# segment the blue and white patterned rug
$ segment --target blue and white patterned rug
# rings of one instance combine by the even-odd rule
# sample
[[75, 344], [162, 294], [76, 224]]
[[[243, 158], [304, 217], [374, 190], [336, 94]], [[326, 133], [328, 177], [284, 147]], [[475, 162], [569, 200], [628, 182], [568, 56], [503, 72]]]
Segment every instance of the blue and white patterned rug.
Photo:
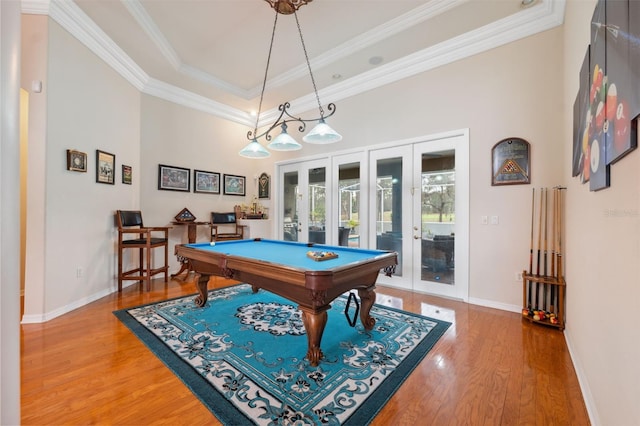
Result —
[[450, 323], [375, 304], [370, 313], [377, 320], [373, 330], [365, 331], [359, 320], [354, 328], [350, 327], [344, 313], [347, 297], [340, 297], [332, 303], [321, 344], [324, 356], [318, 367], [312, 367], [304, 357], [307, 350], [307, 339], [300, 313], [294, 303], [263, 290], [253, 294], [248, 284], [210, 291], [205, 308], [197, 308], [194, 303], [194, 295], [114, 312], [191, 390], [222, 423], [231, 425], [244, 424], [275, 425], [348, 424], [359, 425], [368, 424], [447, 329]]

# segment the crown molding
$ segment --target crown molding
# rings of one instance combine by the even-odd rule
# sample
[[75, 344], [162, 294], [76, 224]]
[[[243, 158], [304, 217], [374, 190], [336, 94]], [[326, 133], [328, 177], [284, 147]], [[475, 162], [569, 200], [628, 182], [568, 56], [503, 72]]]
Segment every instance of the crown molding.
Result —
[[[558, 26], [563, 24], [566, 0], [541, 0], [539, 5], [525, 9], [513, 15], [486, 26], [464, 34], [320, 90], [318, 95], [326, 102], [335, 102], [453, 62]], [[22, 0], [22, 13], [47, 14], [110, 66], [141, 92], [238, 123], [252, 128], [252, 117], [246, 112], [150, 77], [91, 20], [74, 2], [67, 0]], [[358, 37], [320, 57], [312, 63], [319, 67], [333, 55], [342, 55], [358, 43], [373, 43], [370, 33], [362, 36]], [[290, 101], [292, 114], [299, 114], [316, 108], [317, 104], [314, 93]], [[423, 19], [429, 13], [442, 13], [442, 8], [449, 8], [461, 0], [442, 0], [435, 3], [439, 8], [425, 8]], [[278, 108], [261, 113], [259, 127], [278, 117]], [[397, 29], [400, 22], [407, 18], [404, 14], [396, 23], [392, 21], [386, 26], [387, 36]], [[187, 66], [180, 66], [204, 79], [206, 76]]]
[[147, 34], [159, 50], [164, 57], [176, 71], [190, 77], [245, 99], [250, 99], [253, 97], [250, 91], [242, 89], [201, 70], [184, 63], [164, 35], [157, 26], [142, 4], [137, 0], [130, 0], [122, 3], [139, 25]]
[[250, 127], [255, 124], [255, 120], [249, 113], [194, 93], [180, 88], [156, 79], [151, 78], [142, 90], [143, 93], [153, 96], [200, 111]]
[[[349, 56], [367, 47], [432, 18], [471, 0], [432, 0], [402, 15], [376, 27], [310, 60], [311, 67], [317, 69], [331, 64], [338, 60]], [[272, 89], [283, 86], [293, 80], [305, 77], [308, 73], [307, 63], [304, 63], [267, 81], [267, 88]], [[257, 86], [251, 89], [251, 94], [255, 96], [260, 93], [261, 86]]]
[[[328, 65], [351, 54], [427, 20], [470, 0], [433, 0], [344, 43], [309, 61], [313, 69]], [[192, 78], [196, 79], [245, 99], [251, 99], [259, 95], [262, 89], [262, 85], [255, 86], [248, 91], [220, 79], [202, 70], [187, 64], [183, 63], [169, 42], [164, 36], [144, 7], [138, 0], [129, 0], [123, 4], [141, 27], [151, 39], [164, 57], [173, 67], [177, 71]], [[280, 75], [267, 80], [265, 88], [270, 89], [281, 87], [296, 79], [305, 77], [308, 73], [307, 64], [303, 63]]]
[[21, 0], [21, 12], [24, 14], [47, 15], [49, 12], [49, 0]]
[[[489, 50], [556, 27], [563, 24], [566, 0], [544, 0], [543, 4], [537, 7], [527, 9], [493, 23], [438, 44], [317, 91], [324, 103], [336, 102], [359, 94], [436, 68]], [[297, 114], [317, 108], [317, 102], [313, 93], [291, 101], [291, 114]], [[264, 113], [260, 121], [260, 127], [275, 118], [280, 113], [276, 108]]]
[[147, 74], [105, 33], [72, 1], [51, 0], [49, 7], [49, 16], [110, 66], [137, 89], [141, 91], [149, 78]]

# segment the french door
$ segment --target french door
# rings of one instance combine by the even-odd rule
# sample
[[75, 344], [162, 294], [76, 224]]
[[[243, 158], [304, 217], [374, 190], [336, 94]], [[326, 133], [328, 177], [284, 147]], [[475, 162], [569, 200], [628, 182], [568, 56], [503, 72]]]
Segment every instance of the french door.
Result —
[[398, 252], [399, 263], [392, 278], [380, 275], [378, 283], [468, 301], [469, 189], [469, 139], [467, 129], [420, 138], [381, 148], [278, 166], [278, 239], [390, 250]]
[[279, 167], [279, 181], [281, 186], [278, 209], [281, 213], [280, 224], [278, 232], [279, 238], [289, 241], [315, 242], [324, 244], [328, 241], [327, 230], [331, 230], [332, 218], [329, 214], [332, 210], [332, 198], [327, 196], [327, 189], [331, 184], [331, 179], [328, 159], [300, 162]]
[[332, 158], [332, 176], [334, 176], [332, 189], [333, 205], [337, 207], [333, 209], [333, 219], [337, 226], [332, 227], [333, 238], [329, 241], [333, 244], [354, 247], [368, 247], [368, 234], [362, 231], [368, 229], [368, 218], [366, 213], [368, 204], [369, 192], [361, 188], [366, 188], [367, 176], [367, 168], [366, 155], [362, 152], [357, 153], [337, 155]]
[[399, 264], [393, 277], [380, 277], [379, 282], [387, 285], [459, 299], [468, 300], [468, 264], [469, 192], [468, 133], [464, 131], [438, 135], [428, 139], [400, 146], [370, 151], [369, 179], [375, 186], [375, 197], [370, 189], [369, 212], [370, 223], [376, 226], [369, 226], [369, 237], [372, 248], [398, 251]]

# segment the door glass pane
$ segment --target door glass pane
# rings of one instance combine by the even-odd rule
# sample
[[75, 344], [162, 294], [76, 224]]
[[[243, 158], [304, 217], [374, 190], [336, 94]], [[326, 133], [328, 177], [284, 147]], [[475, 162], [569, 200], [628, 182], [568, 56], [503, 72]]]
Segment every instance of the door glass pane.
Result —
[[326, 171], [324, 167], [309, 169], [308, 176], [309, 187], [308, 189], [309, 215], [308, 219], [309, 227], [309, 236], [308, 241], [311, 242], [323, 244], [326, 242], [325, 224], [326, 212]]
[[402, 166], [402, 157], [378, 160], [376, 166], [377, 185], [376, 192], [376, 249], [396, 251], [398, 254], [398, 264], [396, 268], [396, 275], [402, 275]]
[[298, 231], [299, 227], [298, 220], [299, 209], [298, 202], [298, 172], [284, 172], [283, 194], [284, 208], [283, 226], [284, 230], [283, 239], [286, 241], [298, 241]]
[[421, 280], [432, 281], [448, 284], [454, 284], [454, 275], [455, 261], [454, 257], [455, 235], [454, 231], [455, 223], [455, 155], [454, 151], [433, 153], [422, 154], [421, 192], [421, 220], [422, 242], [421, 259], [422, 267]]
[[340, 215], [339, 219], [338, 244], [342, 246], [360, 247], [359, 226], [360, 196], [360, 165], [357, 161], [356, 163], [342, 164], [339, 167], [339, 175], [338, 180]]

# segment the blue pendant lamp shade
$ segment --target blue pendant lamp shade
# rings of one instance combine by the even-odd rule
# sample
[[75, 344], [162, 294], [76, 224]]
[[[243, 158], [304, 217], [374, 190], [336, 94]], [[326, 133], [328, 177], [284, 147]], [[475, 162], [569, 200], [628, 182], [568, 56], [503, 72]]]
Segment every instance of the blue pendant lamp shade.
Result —
[[327, 124], [322, 117], [319, 122], [308, 134], [303, 137], [303, 141], [307, 143], [314, 144], [328, 144], [341, 141], [343, 137], [333, 129]]
[[302, 147], [296, 140], [287, 133], [287, 127], [286, 123], [281, 124], [282, 131], [268, 146], [268, 148], [278, 151], [292, 151], [301, 149]]
[[254, 138], [250, 143], [243, 148], [239, 153], [241, 156], [249, 158], [265, 158], [270, 156], [270, 153]]

